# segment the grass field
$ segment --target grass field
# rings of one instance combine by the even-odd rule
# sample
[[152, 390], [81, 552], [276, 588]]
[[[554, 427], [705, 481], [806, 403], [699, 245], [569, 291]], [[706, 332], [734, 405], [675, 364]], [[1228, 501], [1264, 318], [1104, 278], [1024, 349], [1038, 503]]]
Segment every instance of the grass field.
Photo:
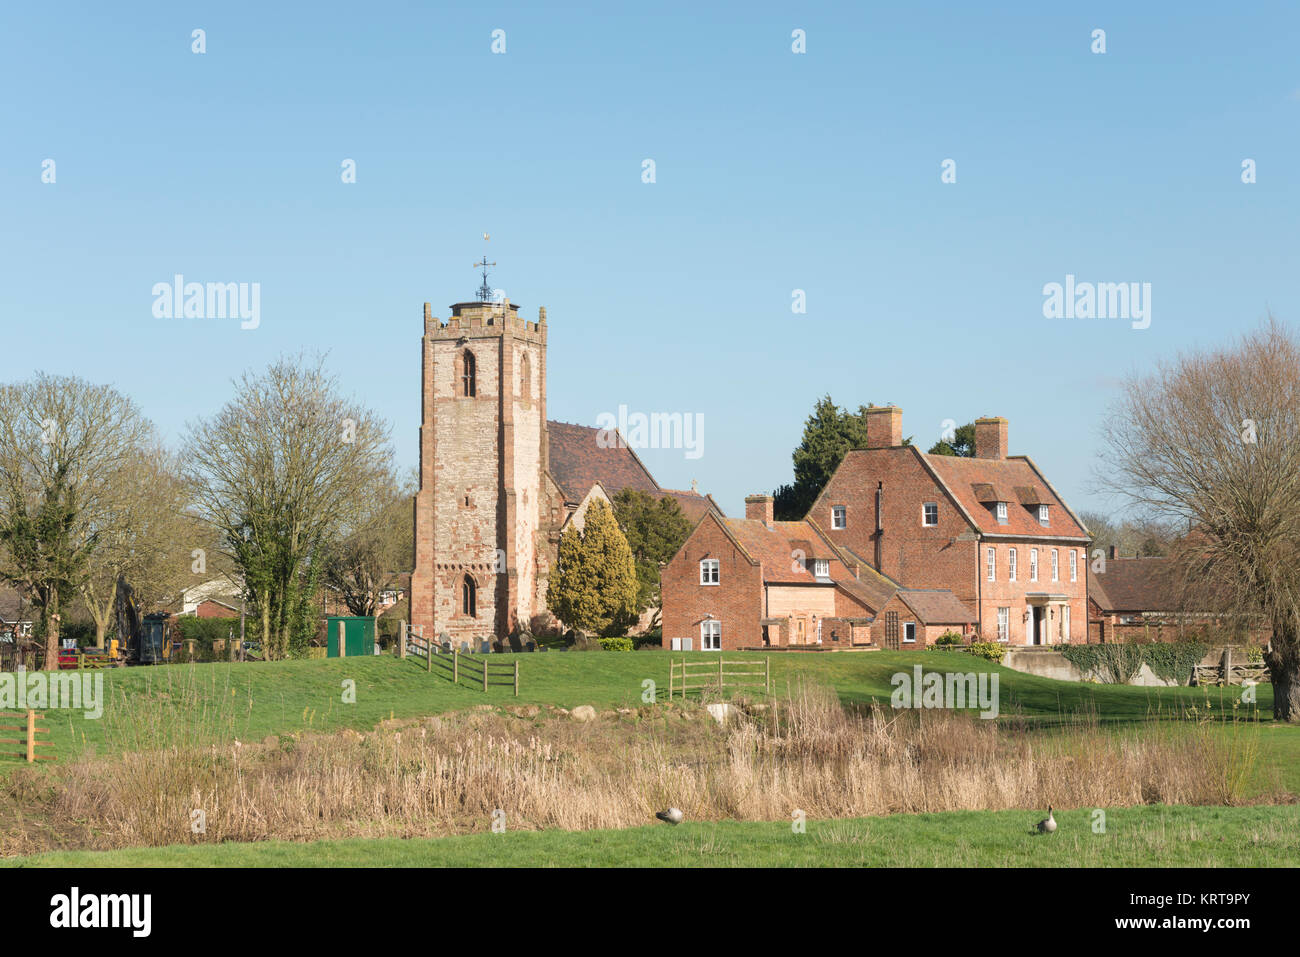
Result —
[[[516, 700], [507, 687], [491, 687], [487, 693], [426, 673], [414, 658], [403, 661], [387, 656], [266, 663], [177, 665], [105, 671], [105, 717], [88, 721], [78, 713], [49, 711], [50, 738], [61, 758], [91, 747], [113, 751], [127, 747], [132, 735], [116, 721], [127, 703], [148, 695], [161, 702], [213, 703], [226, 717], [226, 734], [250, 739], [303, 730], [369, 729], [385, 718], [415, 717], [471, 708], [483, 704], [593, 705], [599, 709], [642, 704], [643, 680], [655, 681], [660, 701], [666, 694], [668, 660], [683, 654], [655, 651], [626, 653], [553, 653], [520, 656], [521, 694]], [[781, 692], [803, 680], [833, 688], [845, 704], [889, 701], [891, 675], [920, 664], [928, 671], [997, 672], [1000, 676], [1001, 717], [1048, 724], [1091, 713], [1102, 723], [1136, 723], [1184, 715], [1193, 707], [1201, 714], [1230, 714], [1241, 689], [1136, 687], [1064, 682], [1016, 672], [968, 655], [951, 652], [885, 652], [771, 655], [774, 690]], [[1258, 714], [1271, 725], [1271, 685], [1259, 686]], [[355, 703], [343, 704], [344, 681], [355, 682]], [[716, 656], [697, 652], [684, 657], [716, 661]], [[728, 653], [728, 657], [762, 659], [762, 654]], [[1289, 748], [1293, 729], [1278, 729]], [[203, 718], [177, 713], [177, 722]], [[0, 758], [0, 768], [13, 766]]]
[[1104, 833], [1093, 833], [1094, 813], [1088, 809], [1057, 813], [1059, 831], [1051, 836], [1030, 833], [1037, 815], [1025, 811], [957, 812], [807, 822], [803, 835], [784, 822], [687, 822], [676, 828], [660, 824], [619, 830], [484, 833], [437, 839], [356, 839], [307, 843], [273, 842], [146, 848], [99, 852], [59, 852], [0, 861], [0, 866], [97, 867], [307, 867], [356, 866], [404, 867], [549, 866], [779, 867], [1032, 866], [1055, 867], [1296, 867], [1300, 805], [1223, 808], [1147, 806], [1106, 810]]
[[[485, 692], [426, 673], [416, 659], [400, 660], [386, 656], [259, 663], [179, 665], [105, 670], [105, 717], [88, 721], [79, 713], [50, 711], [46, 714], [55, 753], [64, 760], [89, 748], [101, 753], [120, 753], [142, 737], [126, 704], [147, 697], [159, 703], [158, 718], [168, 720], [167, 702], [174, 702], [173, 728], [151, 731], [152, 742], [183, 741], [192, 736], [191, 722], [205, 722], [210, 737], [252, 740], [298, 731], [368, 730], [386, 718], [410, 718], [466, 709], [485, 704], [592, 705], [599, 709], [641, 706], [644, 680], [654, 680], [659, 701], [665, 698], [669, 658], [716, 660], [711, 654], [646, 651], [535, 654], [520, 657], [521, 695], [515, 699], [508, 687], [494, 686]], [[1087, 713], [1103, 724], [1129, 725], [1184, 716], [1193, 708], [1200, 715], [1231, 716], [1241, 688], [1138, 687], [1066, 682], [1020, 673], [959, 652], [875, 652], [771, 655], [774, 690], [781, 692], [804, 681], [834, 688], [843, 703], [889, 702], [891, 675], [920, 663], [925, 670], [999, 673], [1001, 720], [1048, 726]], [[1300, 727], [1275, 727], [1271, 719], [1271, 685], [1257, 687], [1262, 776], [1271, 777], [1288, 791], [1300, 794]], [[208, 714], [196, 713], [195, 702], [222, 712], [221, 726]], [[343, 704], [344, 681], [355, 682], [355, 703]], [[15, 758], [0, 758], [0, 775], [22, 764]], [[728, 653], [728, 657], [762, 659], [760, 653]]]
[[[689, 821], [685, 826], [569, 831], [570, 824], [543, 824], [548, 830], [464, 834], [452, 837], [352, 838], [306, 841], [331, 834], [304, 834], [300, 843], [240, 836], [227, 843], [97, 851], [57, 851], [7, 862], [27, 864], [185, 866], [376, 865], [799, 865], [1279, 866], [1295, 864], [1300, 808], [1286, 802], [1276, 806], [1176, 807], [1145, 805], [1109, 809], [1106, 834], [1092, 833], [1088, 808], [1061, 812], [1062, 832], [1048, 839], [1028, 836], [1033, 811], [966, 811], [809, 821], [807, 834], [793, 835], [787, 822], [766, 820]], [[634, 709], [622, 722], [664, 721], [661, 709], [643, 712], [646, 680], [654, 682], [657, 702], [665, 701], [669, 658], [717, 661], [708, 653], [596, 652], [520, 655], [521, 695], [516, 699], [507, 687], [457, 686], [413, 660], [377, 657], [238, 664], [198, 664], [105, 671], [104, 718], [86, 721], [79, 712], [46, 713], [61, 768], [80, 754], [121, 755], [262, 740], [343, 730], [370, 731], [385, 721], [519, 705]], [[1259, 686], [1257, 705], [1242, 706], [1240, 688], [1154, 688], [1064, 682], [1018, 673], [966, 654], [932, 651], [771, 655], [774, 691], [779, 695], [807, 684], [830, 688], [845, 706], [889, 702], [892, 675], [919, 664], [927, 671], [991, 672], [1000, 675], [1000, 726], [1008, 736], [1032, 735], [1039, 750], [1065, 728], [1086, 726], [1107, 737], [1134, 733], [1220, 737], [1247, 770], [1227, 803], [1294, 800], [1300, 792], [1300, 727], [1276, 725], [1271, 718], [1271, 686]], [[23, 813], [27, 783], [12, 795], [22, 828], [54, 826], [41, 812]], [[0, 777], [26, 764], [0, 758]], [[32, 768], [38, 780], [57, 766]], [[761, 654], [728, 653], [728, 657], [763, 659]], [[129, 842], [167, 844], [172, 837]]]

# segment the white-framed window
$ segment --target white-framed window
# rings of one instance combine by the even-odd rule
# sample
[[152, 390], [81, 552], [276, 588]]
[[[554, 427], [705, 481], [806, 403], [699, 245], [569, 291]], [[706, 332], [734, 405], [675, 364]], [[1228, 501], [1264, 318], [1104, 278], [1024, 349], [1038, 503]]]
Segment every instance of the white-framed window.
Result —
[[904, 643], [915, 643], [916, 637], [916, 626], [915, 622], [910, 621], [903, 624], [903, 639]]
[[814, 573], [817, 578], [825, 578], [829, 577], [829, 560], [823, 559], [818, 559], [814, 561]]
[[1009, 581], [1014, 582], [1017, 577], [1017, 548], [1011, 547], [1008, 554]]
[[1038, 507], [1038, 520], [1041, 526], [1049, 526], [1049, 506], [1045, 504], [1040, 504]]
[[1071, 610], [1069, 605], [1062, 606], [1061, 625], [1061, 638], [1068, 642], [1070, 639], [1070, 630]]
[[1038, 582], [1038, 550], [1034, 548], [1030, 550], [1030, 582]]
[[938, 522], [938, 507], [937, 503], [925, 503], [923, 506], [923, 526], [930, 527], [937, 526]]
[[996, 580], [996, 552], [994, 547], [988, 547], [986, 550], [986, 579], [991, 582]]
[[1058, 549], [1053, 548], [1051, 551], [1051, 582], [1059, 582], [1059, 560]]
[[721, 651], [721, 622], [717, 620], [706, 620], [701, 623], [701, 651]]
[[831, 525], [832, 529], [842, 529], [846, 528], [846, 507], [842, 505], [832, 506], [832, 521]]
[[1007, 524], [1008, 520], [1008, 506], [1006, 502], [1000, 502], [1002, 501], [996, 503], [996, 517], [999, 524]]
[[715, 585], [719, 584], [720, 578], [720, 560], [716, 559], [705, 559], [700, 561], [700, 585]]
[[997, 639], [1000, 643], [1009, 641], [1009, 637], [1010, 607], [999, 607], [997, 610]]
[[1074, 550], [1069, 551], [1070, 575], [1070, 582], [1077, 582], [1078, 560], [1078, 552]]

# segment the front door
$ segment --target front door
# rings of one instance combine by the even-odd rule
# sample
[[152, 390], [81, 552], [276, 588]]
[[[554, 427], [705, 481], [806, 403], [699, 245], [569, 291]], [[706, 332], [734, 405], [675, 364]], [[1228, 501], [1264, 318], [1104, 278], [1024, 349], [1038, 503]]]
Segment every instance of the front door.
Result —
[[1030, 622], [1031, 630], [1029, 644], [1038, 645], [1043, 643], [1043, 626], [1044, 608], [1041, 606], [1031, 606], [1031, 618]]

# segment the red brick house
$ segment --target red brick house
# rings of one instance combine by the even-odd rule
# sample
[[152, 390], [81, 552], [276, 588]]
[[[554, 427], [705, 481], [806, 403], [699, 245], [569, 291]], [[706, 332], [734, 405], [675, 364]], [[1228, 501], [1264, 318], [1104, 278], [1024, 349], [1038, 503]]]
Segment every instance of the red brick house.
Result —
[[910, 589], [939, 589], [951, 592], [969, 611], [984, 639], [1019, 644], [1044, 644], [1086, 640], [1088, 571], [1087, 557], [1088, 531], [1028, 456], [1008, 456], [1008, 424], [1002, 417], [977, 419], [975, 457], [929, 455], [902, 443], [901, 409], [887, 407], [868, 409], [868, 448], [848, 452], [806, 517], [823, 529], [831, 542], [861, 556], [876, 570]]
[[728, 519], [713, 511], [705, 516], [661, 573], [663, 646], [677, 650], [727, 650], [781, 647], [923, 647], [947, 629], [969, 634], [975, 616], [947, 590], [910, 590], [876, 571], [849, 550], [837, 546], [815, 521], [775, 522], [772, 496], [753, 495], [746, 498], [746, 519]]
[[1188, 600], [1204, 593], [1202, 589], [1181, 587], [1175, 562], [1167, 557], [1120, 557], [1112, 545], [1103, 570], [1093, 571], [1088, 581], [1089, 642], [1144, 641], [1172, 641], [1212, 636], [1237, 641], [1269, 642], [1269, 628], [1261, 622], [1244, 619], [1231, 620], [1207, 607], [1188, 607]]

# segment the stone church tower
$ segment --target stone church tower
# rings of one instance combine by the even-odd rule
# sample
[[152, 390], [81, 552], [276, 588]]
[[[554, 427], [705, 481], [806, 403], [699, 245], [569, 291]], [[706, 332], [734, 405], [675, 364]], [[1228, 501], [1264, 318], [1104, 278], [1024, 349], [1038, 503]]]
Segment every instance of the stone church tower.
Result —
[[537, 323], [518, 317], [518, 307], [502, 301], [456, 303], [447, 322], [433, 317], [425, 302], [422, 348], [422, 422], [420, 430], [420, 488], [415, 501], [416, 563], [411, 582], [411, 625], [423, 628], [425, 637], [449, 636], [456, 642], [509, 634], [544, 609], [549, 565], [547, 535], [540, 518], [551, 510], [542, 500], [547, 491], [548, 449], [546, 410], [546, 314], [541, 308]]

